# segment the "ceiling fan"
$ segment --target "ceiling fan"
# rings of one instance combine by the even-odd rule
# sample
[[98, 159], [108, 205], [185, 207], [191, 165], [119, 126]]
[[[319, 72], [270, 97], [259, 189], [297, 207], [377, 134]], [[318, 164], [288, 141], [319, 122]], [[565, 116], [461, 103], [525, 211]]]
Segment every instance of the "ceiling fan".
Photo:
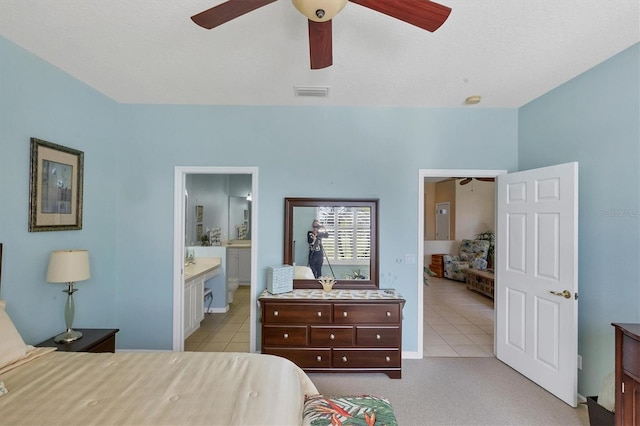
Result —
[[465, 185], [469, 183], [474, 179], [484, 182], [494, 182], [496, 178], [488, 177], [472, 177], [474, 178], [468, 177], [464, 178], [460, 177], [456, 178], [453, 179], [463, 179], [460, 181], [460, 185]]
[[[431, 32], [437, 30], [447, 19], [451, 11], [449, 7], [427, 0], [292, 0], [295, 7], [308, 18], [308, 26], [311, 69], [319, 69], [328, 67], [332, 65], [332, 18], [340, 12], [349, 1], [400, 20]], [[211, 29], [273, 2], [277, 0], [230, 0], [190, 17], [196, 24], [207, 29]]]

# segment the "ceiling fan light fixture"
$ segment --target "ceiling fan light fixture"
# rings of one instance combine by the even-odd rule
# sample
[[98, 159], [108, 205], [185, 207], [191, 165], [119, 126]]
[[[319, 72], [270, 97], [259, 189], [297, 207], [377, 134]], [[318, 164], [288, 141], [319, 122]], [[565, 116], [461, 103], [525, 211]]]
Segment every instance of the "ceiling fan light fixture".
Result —
[[330, 20], [340, 12], [345, 6], [348, 0], [291, 0], [296, 9], [310, 20], [317, 22], [325, 22]]

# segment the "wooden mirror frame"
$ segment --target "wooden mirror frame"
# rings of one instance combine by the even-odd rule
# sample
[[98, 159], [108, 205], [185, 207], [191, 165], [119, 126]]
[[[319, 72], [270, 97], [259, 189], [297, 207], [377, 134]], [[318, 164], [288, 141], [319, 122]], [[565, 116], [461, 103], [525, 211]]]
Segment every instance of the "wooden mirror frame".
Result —
[[[293, 213], [295, 207], [329, 207], [336, 206], [359, 207], [369, 207], [371, 210], [371, 239], [369, 273], [369, 279], [365, 280], [356, 279], [352, 280], [337, 279], [334, 288], [339, 289], [379, 289], [379, 273], [378, 250], [379, 242], [378, 233], [379, 229], [378, 210], [379, 199], [311, 198], [285, 198], [284, 233], [284, 264], [293, 265], [294, 261], [293, 232]], [[293, 279], [293, 289], [302, 289], [323, 288], [316, 279]]]

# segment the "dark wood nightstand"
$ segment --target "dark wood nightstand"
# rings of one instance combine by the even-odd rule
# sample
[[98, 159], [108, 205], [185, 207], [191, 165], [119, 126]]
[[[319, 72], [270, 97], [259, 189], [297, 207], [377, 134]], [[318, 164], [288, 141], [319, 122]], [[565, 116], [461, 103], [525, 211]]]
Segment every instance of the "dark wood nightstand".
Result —
[[71, 343], [55, 343], [53, 337], [34, 346], [43, 347], [57, 347], [57, 351], [74, 352], [88, 352], [95, 353], [110, 352], [115, 353], [115, 335], [120, 329], [73, 329], [83, 333], [83, 337]]

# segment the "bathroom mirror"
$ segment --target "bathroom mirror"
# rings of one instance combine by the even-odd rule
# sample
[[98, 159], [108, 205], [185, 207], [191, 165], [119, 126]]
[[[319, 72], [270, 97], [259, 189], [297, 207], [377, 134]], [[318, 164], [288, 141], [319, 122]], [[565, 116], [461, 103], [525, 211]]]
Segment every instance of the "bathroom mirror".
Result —
[[[285, 198], [284, 263], [298, 266], [297, 277], [294, 277], [294, 288], [323, 288], [311, 272], [315, 269], [318, 275], [336, 278], [335, 289], [378, 289], [378, 199], [332, 199], [310, 198]], [[316, 218], [319, 222], [317, 231], [320, 235], [319, 244], [309, 244], [308, 234], [313, 230], [312, 225]]]
[[251, 201], [246, 197], [229, 196], [229, 217], [228, 221], [229, 239], [250, 240], [250, 217]]

